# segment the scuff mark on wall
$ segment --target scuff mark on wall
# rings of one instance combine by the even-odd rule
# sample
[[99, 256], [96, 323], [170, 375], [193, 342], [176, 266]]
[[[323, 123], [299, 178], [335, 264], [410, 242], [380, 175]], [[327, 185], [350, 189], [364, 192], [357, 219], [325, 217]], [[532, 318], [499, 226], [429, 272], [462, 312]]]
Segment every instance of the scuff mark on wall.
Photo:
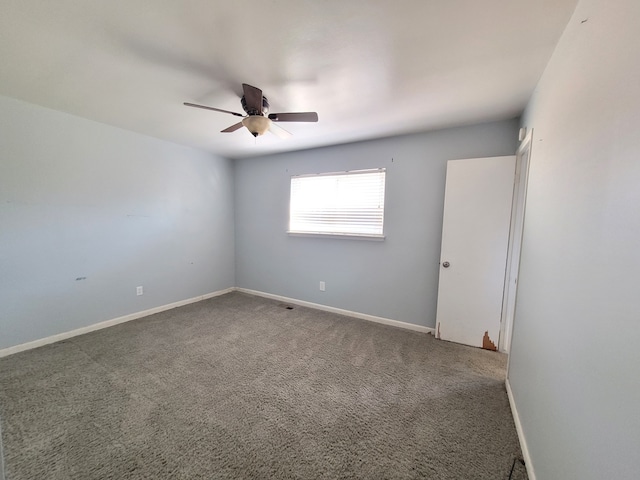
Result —
[[440, 332], [440, 322], [438, 322], [437, 328], [437, 332], [436, 337], [437, 339], [441, 339]]
[[487, 332], [486, 330], [482, 340], [482, 348], [488, 350], [497, 351], [497, 349], [496, 345], [492, 342], [488, 334], [488, 330]]

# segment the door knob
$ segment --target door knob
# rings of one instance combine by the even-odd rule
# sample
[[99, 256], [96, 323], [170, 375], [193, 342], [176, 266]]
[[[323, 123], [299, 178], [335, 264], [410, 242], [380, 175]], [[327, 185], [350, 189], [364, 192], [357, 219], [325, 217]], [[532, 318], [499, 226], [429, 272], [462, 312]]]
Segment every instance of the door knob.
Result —
[[446, 261], [442, 263], [442, 265], [444, 268], [448, 268], [450, 265], [451, 264], [447, 261]]

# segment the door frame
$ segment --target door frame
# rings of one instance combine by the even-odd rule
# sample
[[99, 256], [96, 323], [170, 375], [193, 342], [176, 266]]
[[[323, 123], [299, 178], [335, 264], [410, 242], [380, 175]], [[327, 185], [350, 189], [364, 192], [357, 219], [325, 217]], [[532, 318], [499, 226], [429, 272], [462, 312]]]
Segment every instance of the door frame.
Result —
[[532, 144], [533, 130], [529, 128], [516, 151], [516, 167], [512, 205], [512, 212], [505, 278], [499, 342], [498, 348], [500, 352], [509, 353], [513, 331], [517, 296], [521, 248], [522, 247], [527, 187]]

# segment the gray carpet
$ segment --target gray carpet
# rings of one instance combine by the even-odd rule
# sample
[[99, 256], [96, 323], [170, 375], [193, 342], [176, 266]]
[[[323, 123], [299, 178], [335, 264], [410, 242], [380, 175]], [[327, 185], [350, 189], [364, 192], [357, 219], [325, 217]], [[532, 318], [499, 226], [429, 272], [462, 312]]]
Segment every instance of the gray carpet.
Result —
[[[435, 340], [432, 336], [296, 306], [290, 311], [277, 302], [236, 292], [0, 359], [0, 408], [7, 480], [44, 479], [266, 479], [270, 478], [321, 479], [507, 479], [514, 459], [521, 454], [504, 386], [505, 355]], [[525, 470], [517, 465], [512, 479], [526, 479]]]

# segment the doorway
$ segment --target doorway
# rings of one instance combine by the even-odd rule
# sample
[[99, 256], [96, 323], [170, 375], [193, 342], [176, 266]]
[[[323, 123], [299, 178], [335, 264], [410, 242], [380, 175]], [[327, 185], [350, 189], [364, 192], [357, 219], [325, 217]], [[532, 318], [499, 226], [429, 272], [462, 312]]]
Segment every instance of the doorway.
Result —
[[507, 258], [507, 263], [500, 335], [499, 350], [505, 353], [509, 353], [510, 349], [516, 305], [517, 289], [523, 233], [527, 187], [533, 130], [529, 129], [523, 139], [516, 153], [516, 177], [514, 185], [513, 202], [509, 246]]

